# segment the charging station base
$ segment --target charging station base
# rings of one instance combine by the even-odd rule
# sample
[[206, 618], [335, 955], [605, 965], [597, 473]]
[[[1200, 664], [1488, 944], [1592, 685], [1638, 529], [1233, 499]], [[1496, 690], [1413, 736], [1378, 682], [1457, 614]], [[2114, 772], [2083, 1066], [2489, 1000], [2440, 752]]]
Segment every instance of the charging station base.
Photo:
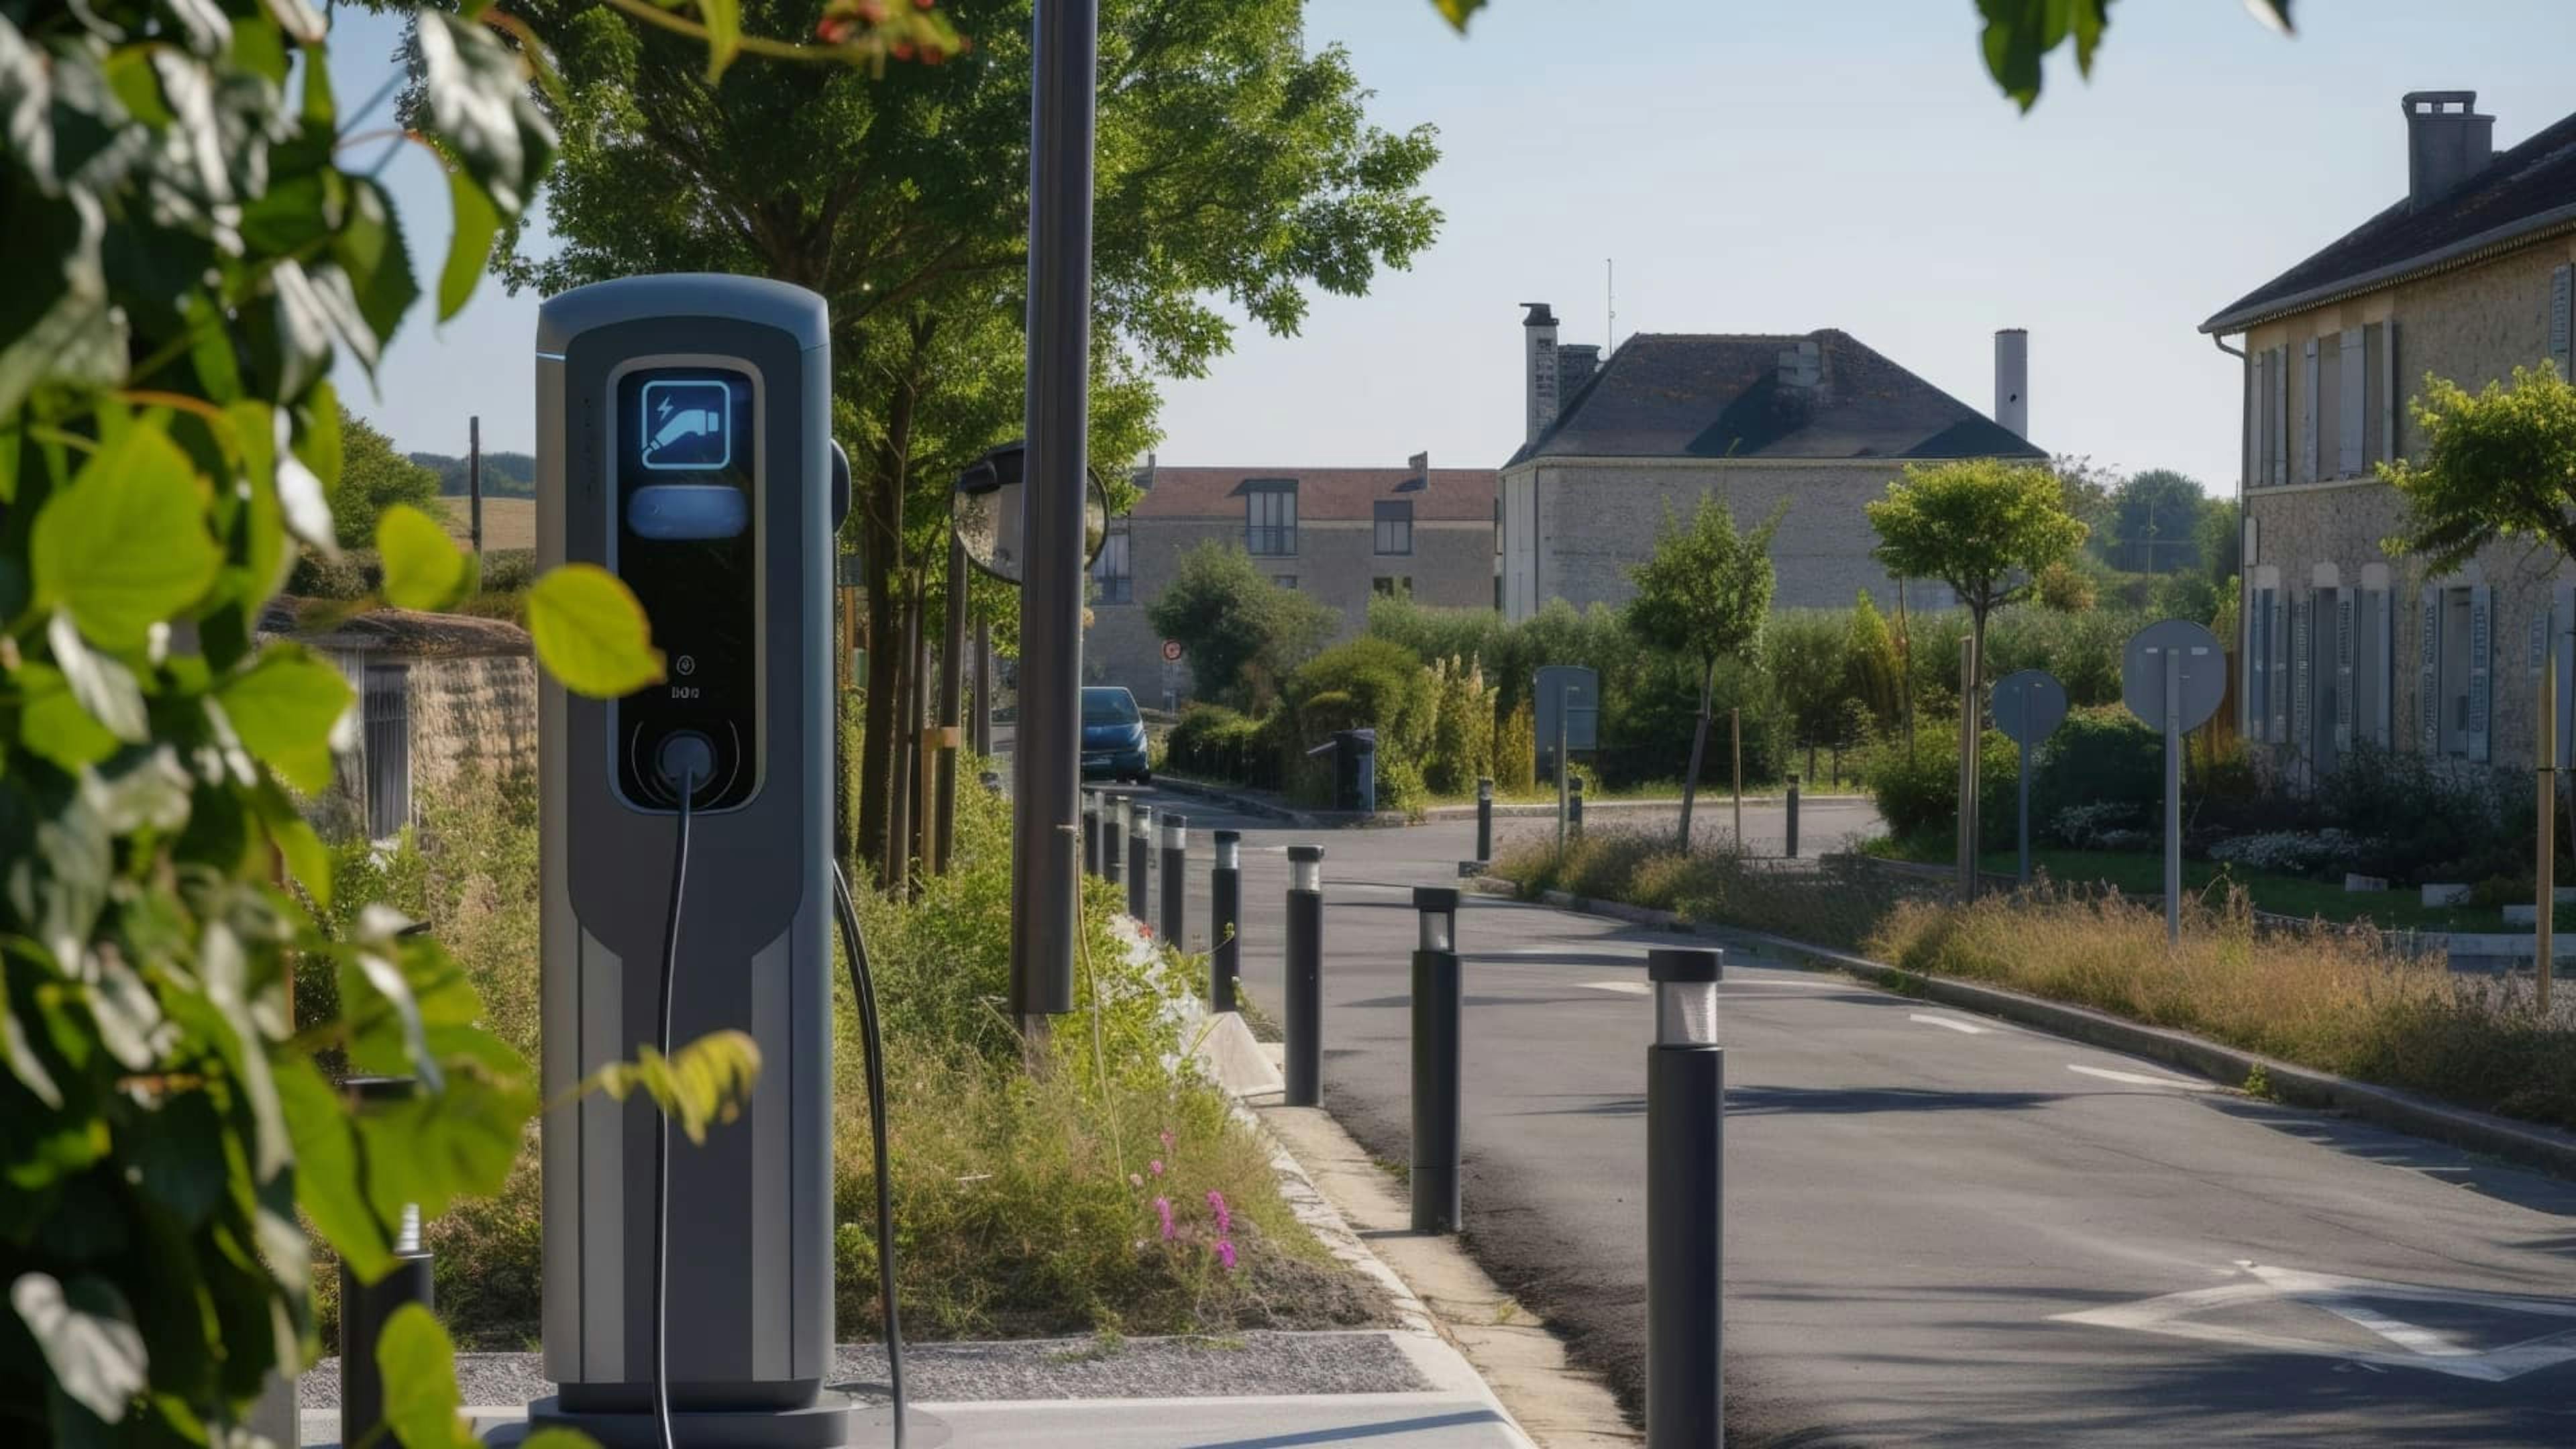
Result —
[[[736, 1412], [675, 1410], [672, 1415], [673, 1442], [678, 1449], [841, 1449], [890, 1442], [890, 1426], [884, 1435], [871, 1434], [865, 1424], [872, 1417], [886, 1417], [843, 1394], [826, 1391], [814, 1404], [800, 1408]], [[540, 1429], [569, 1428], [587, 1435], [605, 1449], [659, 1449], [661, 1442], [653, 1414], [564, 1412], [555, 1396], [532, 1401], [521, 1437]], [[498, 1449], [518, 1441], [495, 1435], [486, 1441]], [[921, 1416], [907, 1414], [907, 1430], [912, 1429]], [[921, 1442], [908, 1432], [908, 1442]]]

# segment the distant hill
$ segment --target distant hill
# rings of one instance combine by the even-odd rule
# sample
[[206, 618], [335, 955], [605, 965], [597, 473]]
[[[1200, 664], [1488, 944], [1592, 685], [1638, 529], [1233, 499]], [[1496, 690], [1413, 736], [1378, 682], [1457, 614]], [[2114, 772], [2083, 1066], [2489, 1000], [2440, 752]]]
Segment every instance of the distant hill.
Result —
[[[531, 454], [511, 452], [487, 452], [482, 455], [482, 481], [485, 497], [533, 498], [534, 460]], [[462, 497], [467, 493], [467, 461], [461, 457], [425, 452], [413, 452], [407, 455], [413, 462], [431, 469], [440, 476], [440, 493]]]

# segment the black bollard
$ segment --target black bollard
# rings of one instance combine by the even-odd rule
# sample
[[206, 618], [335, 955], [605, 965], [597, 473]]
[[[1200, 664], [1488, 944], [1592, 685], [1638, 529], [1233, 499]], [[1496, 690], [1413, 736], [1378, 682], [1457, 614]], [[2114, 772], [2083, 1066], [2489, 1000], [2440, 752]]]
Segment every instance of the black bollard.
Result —
[[1722, 952], [1700, 949], [1658, 949], [1648, 952], [1648, 973], [1656, 994], [1656, 1038], [1647, 1055], [1647, 1285], [1646, 1440], [1648, 1449], [1696, 1449], [1722, 1443], [1722, 1223], [1723, 1053], [1716, 1041], [1717, 983], [1722, 973]]
[[1477, 826], [1475, 860], [1482, 864], [1493, 860], [1492, 837], [1494, 783], [1490, 777], [1479, 779], [1477, 785]]
[[1568, 821], [1571, 834], [1578, 839], [1582, 836], [1585, 798], [1583, 777], [1576, 775], [1571, 779], [1568, 810]]
[[1288, 848], [1292, 877], [1286, 899], [1284, 1028], [1285, 1032], [1284, 1103], [1291, 1106], [1320, 1106], [1320, 1034], [1323, 909], [1320, 869], [1323, 849], [1313, 845], [1293, 845]]
[[1100, 872], [1099, 849], [1100, 792], [1085, 786], [1080, 793], [1080, 821], [1083, 869], [1086, 874], [1097, 876]]
[[1411, 1224], [1416, 1232], [1450, 1233], [1461, 1227], [1462, 1103], [1462, 975], [1454, 928], [1460, 893], [1452, 888], [1419, 887], [1412, 892], [1419, 923], [1418, 945], [1411, 958], [1412, 1014], [1412, 1103]]
[[1150, 853], [1153, 813], [1151, 807], [1131, 802], [1130, 827], [1127, 843], [1127, 876], [1128, 914], [1141, 923], [1149, 921], [1151, 860]]
[[1799, 776], [1795, 773], [1790, 773], [1787, 780], [1785, 815], [1786, 856], [1795, 859], [1799, 853], [1799, 827], [1800, 793]]
[[1122, 837], [1130, 801], [1126, 796], [1103, 791], [1098, 827], [1099, 872], [1102, 878], [1113, 886], [1122, 881], [1124, 874], [1124, 854]]
[[1161, 852], [1159, 890], [1160, 910], [1159, 929], [1163, 940], [1176, 950], [1185, 949], [1186, 817], [1166, 811], [1161, 817]]
[[1239, 862], [1239, 832], [1231, 830], [1214, 831], [1214, 863], [1210, 872], [1211, 900], [1211, 937], [1209, 999], [1211, 1011], [1226, 1012], [1237, 1010], [1236, 987], [1239, 976], [1240, 871]]
[[[434, 1311], [433, 1255], [421, 1245], [418, 1208], [406, 1204], [402, 1211], [392, 1267], [373, 1284], [360, 1284], [344, 1260], [340, 1267], [340, 1442], [346, 1446], [367, 1442], [371, 1436], [385, 1437], [385, 1387], [375, 1351], [385, 1323], [400, 1308], [413, 1302]], [[410, 1077], [355, 1077], [343, 1083], [366, 1111], [367, 1104], [399, 1102], [412, 1096], [416, 1083]]]

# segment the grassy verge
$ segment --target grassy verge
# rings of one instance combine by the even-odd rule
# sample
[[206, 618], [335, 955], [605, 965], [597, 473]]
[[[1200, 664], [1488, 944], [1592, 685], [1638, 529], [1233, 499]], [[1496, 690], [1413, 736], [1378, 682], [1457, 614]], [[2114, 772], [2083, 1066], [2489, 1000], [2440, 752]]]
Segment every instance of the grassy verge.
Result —
[[2528, 978], [2456, 975], [2441, 960], [2399, 957], [2365, 934], [2279, 932], [2258, 927], [2242, 888], [2190, 906], [2180, 949], [2168, 948], [2162, 911], [2119, 894], [2086, 898], [2047, 892], [1991, 896], [1961, 907], [1924, 886], [1858, 876], [1847, 868], [1789, 872], [1706, 848], [1683, 858], [1657, 837], [1602, 829], [1558, 856], [1549, 841], [1534, 841], [1506, 854], [1496, 870], [1532, 894], [1545, 888], [1676, 911], [1694, 920], [1766, 930], [1827, 946], [1852, 948], [1910, 971], [1983, 981], [2195, 1034], [2311, 1067], [2552, 1125], [2576, 1128], [2576, 1009], [2540, 1016]]
[[[904, 904], [867, 892], [860, 906], [886, 1017], [900, 1280], [908, 1331], [925, 1339], [1076, 1333], [1209, 1333], [1383, 1322], [1384, 1304], [1301, 1228], [1278, 1193], [1266, 1150], [1186, 1059], [1179, 1006], [1203, 965], [1139, 943], [1116, 927], [1110, 888], [1087, 883], [1085, 953], [1075, 1015], [1062, 1019], [1047, 1059], [1030, 1072], [1006, 1015], [1009, 824], [1004, 803], [971, 789], [960, 794], [959, 868]], [[386, 899], [433, 924], [481, 991], [488, 1024], [534, 1060], [537, 1047], [537, 879], [533, 792], [522, 782], [471, 781], [438, 793], [415, 839], [390, 852], [344, 849], [338, 900]], [[463, 1203], [429, 1226], [441, 1316], [462, 1347], [512, 1350], [536, 1345], [541, 1282], [536, 1134], [532, 1130], [512, 1179], [497, 1197]], [[873, 1198], [862, 1066], [845, 972], [836, 961], [835, 1157], [837, 1329], [847, 1339], [877, 1331]], [[329, 1287], [323, 1288], [326, 1343], [336, 1333]]]
[[[2307, 919], [2444, 932], [2531, 933], [2530, 925], [2507, 925], [2500, 907], [2468, 904], [2426, 907], [2417, 888], [2348, 892], [2339, 883], [2251, 870], [2210, 861], [2186, 859], [2183, 863], [2184, 887], [2196, 897], [2221, 900], [2231, 888], [2244, 891], [2255, 910]], [[2039, 848], [2032, 852], [2034, 870], [2061, 884], [2107, 885], [2130, 895], [2155, 896], [2162, 893], [2162, 856], [2155, 853]], [[1951, 858], [1940, 842], [1885, 840], [1872, 843], [1890, 858], [1948, 864]], [[1987, 851], [1980, 857], [1983, 870], [2009, 874], [2018, 868], [2016, 851]], [[2576, 928], [2576, 904], [2561, 903], [2552, 916], [2561, 929]]]

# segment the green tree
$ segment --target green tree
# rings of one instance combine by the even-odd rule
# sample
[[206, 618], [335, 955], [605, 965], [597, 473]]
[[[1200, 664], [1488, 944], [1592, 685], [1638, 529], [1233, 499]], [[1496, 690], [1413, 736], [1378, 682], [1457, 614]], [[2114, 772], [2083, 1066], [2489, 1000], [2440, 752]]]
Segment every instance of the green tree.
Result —
[[1198, 691], [1255, 713], [1267, 707], [1285, 680], [1329, 638], [1339, 620], [1329, 607], [1264, 575], [1243, 550], [1212, 539], [1183, 553], [1171, 581], [1146, 612], [1160, 635], [1181, 643]]
[[1855, 604], [1848, 621], [1844, 655], [1847, 672], [1846, 693], [1866, 707], [1872, 728], [1887, 728], [1897, 720], [1900, 703], [1902, 662], [1896, 638], [1867, 589], [1857, 591]]
[[[1985, 632], [1992, 613], [2033, 595], [2037, 580], [2054, 565], [2064, 564], [2083, 545], [2087, 530], [2069, 511], [2061, 476], [2047, 468], [1992, 459], [1970, 459], [1931, 465], [1910, 465], [1903, 479], [1890, 484], [1886, 497], [1866, 504], [1866, 514], [1879, 539], [1873, 555], [1895, 576], [1939, 579], [1950, 587], [1970, 616], [1968, 680], [1978, 693], [1960, 702], [1965, 715], [1981, 718]], [[1974, 806], [1962, 808], [1963, 870], [1975, 836]], [[1963, 765], [1965, 779], [1976, 779], [1978, 743], [1971, 731]]]
[[[1029, 114], [1029, 0], [964, 0], [945, 9], [973, 46], [936, 66], [897, 68], [879, 80], [839, 68], [767, 68], [709, 78], [705, 51], [688, 37], [638, 31], [585, 0], [537, 0], [512, 9], [560, 55], [564, 92], [548, 104], [564, 132], [564, 155], [549, 184], [549, 221], [562, 246], [551, 258], [512, 252], [504, 278], [548, 290], [637, 271], [702, 270], [775, 276], [815, 289], [831, 305], [839, 435], [854, 463], [851, 543], [862, 554], [875, 683], [900, 686], [911, 665], [883, 641], [901, 637], [925, 576], [944, 558], [947, 491], [964, 463], [1021, 431]], [[1310, 289], [1362, 294], [1380, 266], [1402, 266], [1431, 240], [1439, 216], [1417, 189], [1437, 153], [1429, 128], [1394, 134], [1371, 125], [1346, 52], [1306, 46], [1299, 0], [1107, 0], [1101, 5], [1091, 455], [1113, 479], [1154, 440], [1155, 378], [1196, 376], [1231, 345], [1230, 310], [1277, 334], [1296, 330]], [[885, 832], [895, 764], [892, 688], [873, 687], [866, 698], [859, 846], [883, 874], [894, 849]], [[811, 0], [749, 0], [738, 8], [745, 31], [792, 33], [812, 24]]]
[[2376, 472], [2404, 498], [2408, 512], [2400, 533], [2385, 544], [2388, 552], [2421, 554], [2427, 573], [2448, 573], [2496, 540], [2526, 540], [2556, 551], [2562, 558], [2576, 556], [2576, 388], [2549, 363], [2514, 369], [2510, 386], [2494, 381], [2474, 395], [2453, 382], [2427, 375], [2424, 392], [2409, 409], [2425, 441], [2419, 457], [2377, 465]]
[[2194, 568], [2199, 560], [2201, 521], [2211, 504], [2199, 482], [2171, 469], [2151, 469], [2132, 475], [2112, 490], [2108, 515], [2091, 540], [2098, 557], [2115, 568], [2140, 573], [2176, 573]]
[[1686, 525], [1667, 515], [1648, 561], [1629, 570], [1639, 592], [1626, 611], [1627, 626], [1647, 645], [1687, 657], [1699, 665], [1699, 697], [1679, 825], [1679, 849], [1689, 851], [1696, 791], [1704, 759], [1715, 673], [1721, 660], [1750, 656], [1758, 649], [1776, 583], [1768, 548], [1786, 507], [1785, 503], [1753, 530], [1740, 533], [1729, 508], [1714, 496], [1703, 494]]
[[441, 518], [439, 474], [397, 452], [388, 436], [342, 407], [340, 419], [341, 471], [328, 493], [337, 541], [344, 547], [360, 547], [373, 539], [379, 519], [388, 508], [401, 503]]

